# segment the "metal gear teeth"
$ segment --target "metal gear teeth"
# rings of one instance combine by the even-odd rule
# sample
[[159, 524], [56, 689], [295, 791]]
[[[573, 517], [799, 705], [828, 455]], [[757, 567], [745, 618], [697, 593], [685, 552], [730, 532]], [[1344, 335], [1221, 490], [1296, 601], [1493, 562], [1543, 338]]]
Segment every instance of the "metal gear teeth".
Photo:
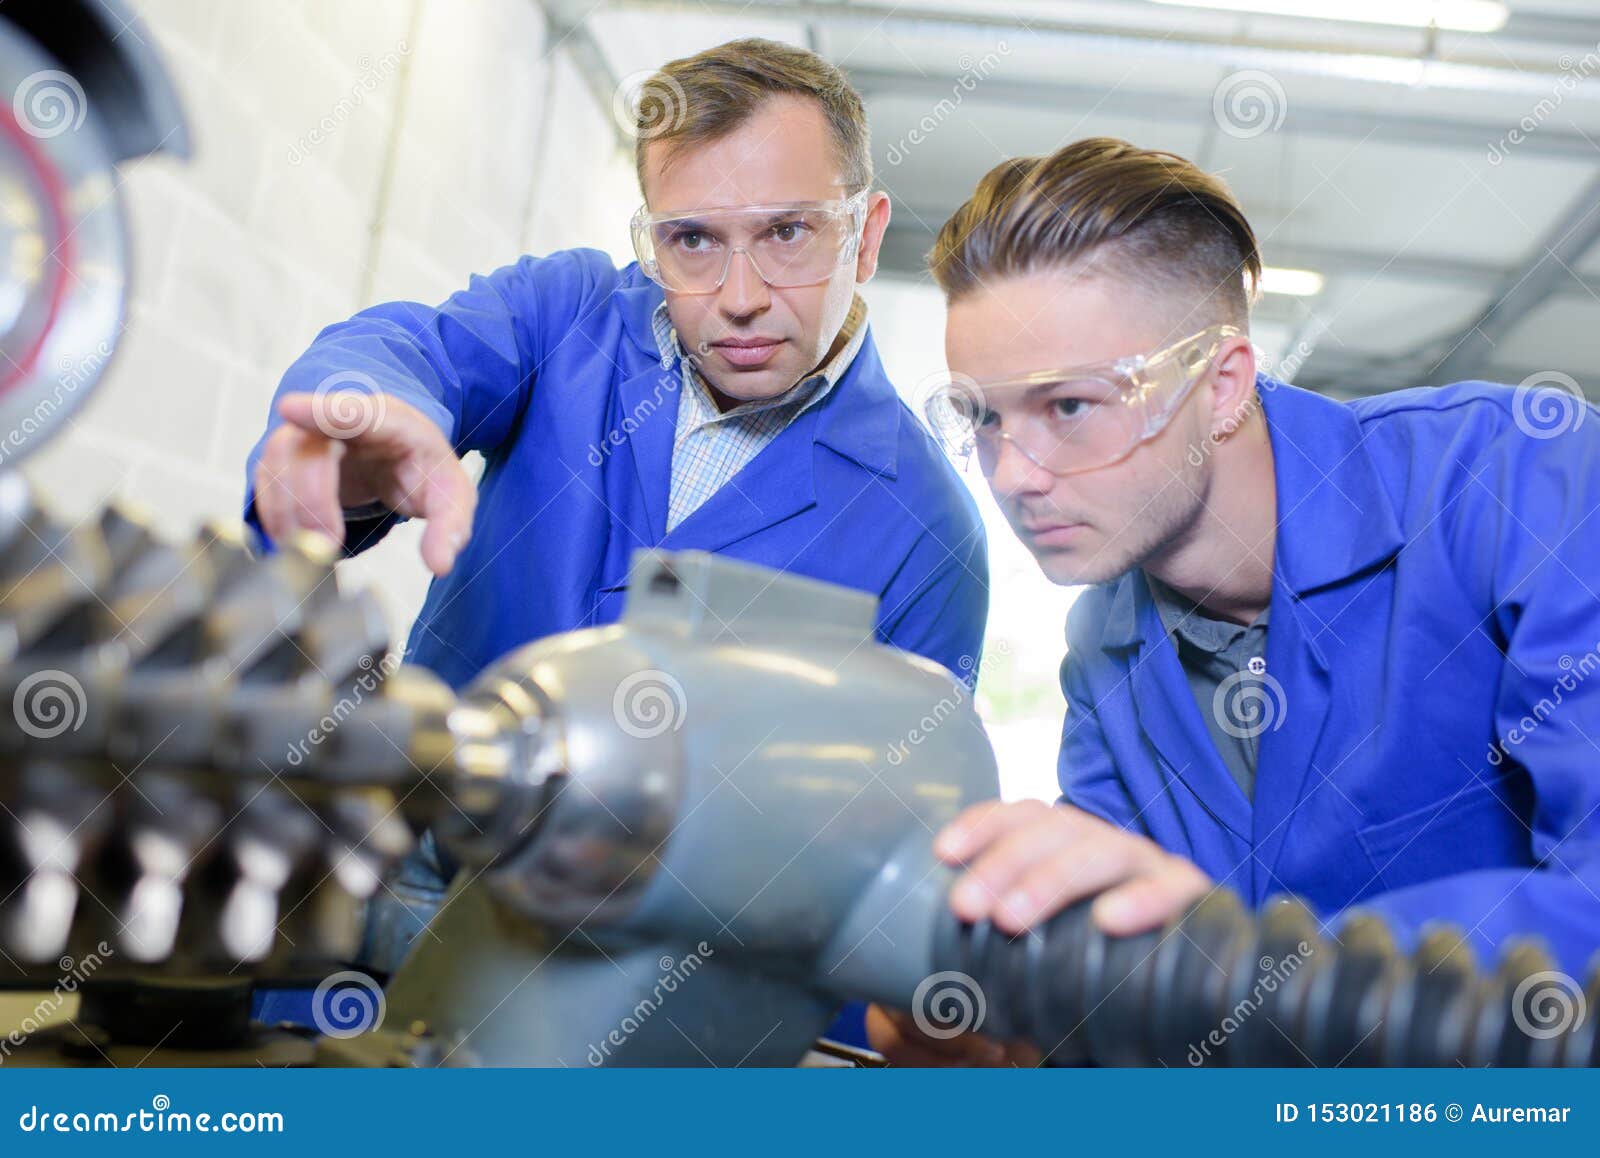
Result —
[[[428, 672], [392, 668], [382, 616], [369, 593], [341, 594], [334, 572], [338, 551], [316, 536], [300, 536], [266, 559], [253, 559], [238, 528], [209, 523], [185, 546], [162, 541], [143, 512], [126, 503], [111, 504], [95, 519], [71, 528], [36, 503], [20, 475], [0, 473], [0, 689], [14, 709], [0, 720], [0, 883], [0, 948], [23, 968], [46, 973], [65, 955], [112, 949], [111, 975], [161, 964], [163, 974], [315, 974], [355, 950], [362, 905], [412, 844], [412, 833], [439, 805], [415, 789], [428, 778], [412, 756], [426, 736], [447, 736], [455, 694]], [[48, 692], [51, 718], [40, 717], [26, 698]]]

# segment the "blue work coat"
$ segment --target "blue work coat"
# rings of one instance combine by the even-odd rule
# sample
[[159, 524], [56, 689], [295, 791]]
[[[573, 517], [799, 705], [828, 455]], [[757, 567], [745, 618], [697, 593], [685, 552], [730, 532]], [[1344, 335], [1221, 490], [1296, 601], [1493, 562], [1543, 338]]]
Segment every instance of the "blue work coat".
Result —
[[[279, 424], [276, 401], [285, 394], [374, 384], [434, 418], [460, 454], [479, 450], [485, 460], [472, 536], [447, 576], [434, 581], [409, 638], [407, 660], [429, 667], [458, 689], [501, 654], [546, 635], [613, 622], [621, 614], [630, 555], [639, 547], [706, 550], [866, 591], [880, 599], [876, 636], [884, 643], [931, 658], [970, 682], [977, 665], [987, 611], [987, 563], [982, 525], [970, 493], [887, 380], [870, 333], [838, 384], [669, 534], [666, 519], [681, 370], [664, 364], [650, 324], [663, 292], [632, 265], [619, 272], [599, 250], [572, 250], [511, 264], [473, 282], [438, 308], [407, 302], [381, 304], [324, 330], [282, 377], [267, 431]], [[379, 540], [397, 520], [392, 516], [348, 525], [347, 548], [353, 554]], [[246, 514], [259, 532], [249, 491]], [[252, 478], [261, 442], [247, 464]]]
[[1154, 839], [1259, 904], [1278, 894], [1297, 894], [1330, 920], [1355, 907], [1385, 916], [1405, 946], [1431, 921], [1459, 925], [1482, 960], [1492, 960], [1512, 936], [1537, 934], [1567, 971], [1581, 972], [1600, 943], [1600, 499], [1600, 413], [1572, 399], [1479, 383], [1399, 392], [1345, 404], [1263, 378], [1258, 383], [1275, 463], [1277, 520], [1256, 789], [1249, 800], [1220, 759], [1179, 661], [1140, 570], [1084, 592], [1070, 613], [1062, 682], [1068, 704], [1058, 771], [1065, 801]]

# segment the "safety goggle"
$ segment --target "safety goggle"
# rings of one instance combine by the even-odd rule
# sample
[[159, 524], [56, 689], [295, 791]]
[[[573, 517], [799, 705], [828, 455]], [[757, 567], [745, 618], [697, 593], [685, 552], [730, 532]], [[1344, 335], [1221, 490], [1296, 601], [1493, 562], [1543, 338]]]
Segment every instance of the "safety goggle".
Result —
[[1032, 462], [1060, 478], [1113, 464], [1161, 432], [1211, 366], [1223, 341], [1243, 333], [1233, 325], [1214, 325], [1155, 351], [1095, 365], [1037, 372], [1014, 378], [980, 383], [960, 375], [939, 384], [923, 408], [931, 428], [949, 452], [964, 459], [976, 451], [984, 474], [993, 475], [1004, 442], [1009, 441]]
[[722, 288], [735, 255], [743, 253], [766, 284], [777, 289], [813, 285], [827, 281], [840, 267], [854, 261], [858, 252], [869, 190], [836, 200], [732, 207], [692, 213], [653, 214], [641, 207], [631, 221], [632, 240], [641, 271], [666, 289], [681, 293], [712, 293]]

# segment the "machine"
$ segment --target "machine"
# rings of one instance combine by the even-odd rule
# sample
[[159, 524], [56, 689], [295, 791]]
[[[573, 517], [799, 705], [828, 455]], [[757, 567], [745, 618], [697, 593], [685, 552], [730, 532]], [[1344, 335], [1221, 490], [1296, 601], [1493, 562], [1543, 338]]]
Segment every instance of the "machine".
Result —
[[[874, 601], [861, 594], [699, 553], [639, 553], [621, 623], [544, 639], [507, 656], [458, 696], [428, 672], [393, 662], [371, 600], [339, 593], [331, 552], [310, 538], [262, 560], [219, 527], [184, 548], [162, 542], [130, 511], [113, 508], [96, 524], [65, 531], [8, 475], [0, 486], [0, 688], [14, 710], [0, 725], [0, 799], [5, 800], [0, 948], [42, 986], [69, 961], [96, 965], [79, 987], [98, 1051], [161, 1045], [163, 1061], [263, 1060], [365, 1065], [793, 1064], [847, 998], [867, 998], [914, 1010], [934, 1030], [951, 1025], [1033, 1040], [1054, 1060], [1181, 1064], [1231, 1018], [1239, 1023], [1202, 1060], [1240, 1064], [1591, 1064], [1597, 1051], [1592, 1017], [1567, 1018], [1549, 1033], [1552, 965], [1530, 941], [1481, 977], [1457, 934], [1441, 929], [1404, 958], [1376, 920], [1356, 920], [1328, 939], [1305, 908], [1286, 902], [1254, 915], [1220, 891], [1161, 933], [1107, 940], [1077, 906], [1036, 935], [1013, 939], [957, 924], [945, 904], [952, 871], [932, 858], [931, 834], [995, 783], [994, 759], [965, 687], [936, 665], [873, 642]], [[425, 826], [464, 866], [452, 893], [383, 992], [330, 985], [320, 1039], [248, 1023], [249, 981], [346, 978], [362, 905]], [[44, 1034], [18, 1057], [52, 1063], [93, 1060], [82, 1044]]]

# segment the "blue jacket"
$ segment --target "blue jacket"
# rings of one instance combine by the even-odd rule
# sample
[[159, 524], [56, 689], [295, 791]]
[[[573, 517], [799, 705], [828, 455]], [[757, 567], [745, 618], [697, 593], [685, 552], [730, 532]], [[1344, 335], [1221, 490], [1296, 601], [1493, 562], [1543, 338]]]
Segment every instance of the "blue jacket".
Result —
[[[437, 309], [406, 301], [379, 305], [326, 329], [286, 373], [276, 393], [312, 392], [329, 376], [363, 374], [435, 419], [460, 454], [479, 450], [485, 459], [473, 534], [449, 575], [433, 582], [408, 644], [407, 657], [460, 687], [498, 656], [532, 639], [616, 620], [622, 609], [629, 557], [636, 548], [703, 549], [860, 589], [879, 597], [878, 637], [887, 644], [931, 658], [970, 682], [981, 646], [987, 607], [987, 565], [982, 525], [971, 495], [888, 382], [870, 334], [834, 390], [784, 431], [735, 478], [668, 534], [665, 520], [681, 371], [663, 365], [650, 322], [663, 292], [632, 265], [620, 271], [598, 250], [569, 250], [544, 258], [527, 257], [472, 282]], [[395, 518], [350, 523], [346, 546], [353, 554], [383, 537]], [[251, 476], [262, 449], [259, 442], [248, 460]], [[253, 493], [246, 493], [247, 518], [253, 519]]]
[[1516, 934], [1540, 934], [1565, 969], [1580, 975], [1600, 942], [1600, 471], [1600, 412], [1574, 406], [1563, 430], [1540, 429], [1532, 417], [1541, 400], [1481, 383], [1409, 391], [1343, 404], [1263, 378], [1258, 382], [1275, 460], [1278, 519], [1266, 658], [1267, 690], [1255, 798], [1247, 799], [1219, 757], [1140, 571], [1086, 591], [1070, 612], [1062, 683], [1069, 703], [1059, 767], [1064, 800], [1148, 836], [1259, 904], [1275, 894], [1297, 893], [1327, 918], [1357, 906], [1388, 918], [1404, 946], [1434, 920], [1457, 924], [1485, 961]]

